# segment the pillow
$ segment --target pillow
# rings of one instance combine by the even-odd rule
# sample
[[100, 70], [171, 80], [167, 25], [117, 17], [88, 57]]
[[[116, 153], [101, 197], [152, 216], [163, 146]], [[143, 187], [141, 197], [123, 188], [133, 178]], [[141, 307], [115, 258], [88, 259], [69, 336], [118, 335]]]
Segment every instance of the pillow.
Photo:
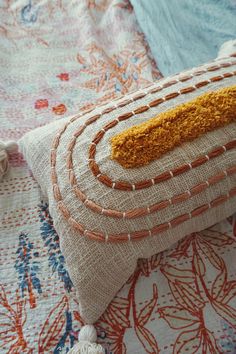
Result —
[[188, 68], [199, 65], [215, 58], [222, 44], [227, 41], [236, 39], [236, 28], [235, 24], [236, 10], [236, 4], [235, 0], [183, 0], [179, 1], [173, 0], [147, 0], [130, 0], [134, 9], [136, 17], [141, 29], [144, 34], [159, 69], [164, 76], [171, 75]]
[[[232, 57], [219, 60], [160, 81], [94, 110], [55, 122], [27, 133], [20, 142], [21, 149], [35, 177], [49, 200], [50, 212], [54, 221], [54, 226], [59, 235], [61, 247], [66, 259], [68, 269], [74, 285], [77, 291], [81, 315], [86, 323], [92, 324], [99, 318], [117, 292], [134, 272], [138, 258], [146, 258], [164, 250], [187, 234], [203, 230], [236, 212], [236, 126], [234, 108], [233, 118], [207, 128], [190, 138], [179, 141], [170, 148], [146, 159], [145, 146], [135, 152], [142, 162], [131, 166], [122, 163], [115, 156], [117, 151], [122, 151], [123, 143], [116, 147], [117, 137], [127, 136], [127, 132], [134, 126], [141, 124], [137, 129], [143, 129], [142, 123], [154, 117], [156, 130], [156, 122], [161, 122], [166, 115], [173, 116], [170, 110], [191, 110], [188, 106], [198, 103], [199, 117], [210, 116], [218, 117], [217, 108], [221, 110], [221, 118], [231, 109], [226, 106], [231, 94], [235, 97], [236, 58]], [[188, 118], [186, 118], [180, 131], [189, 130]], [[210, 91], [221, 97], [217, 102], [211, 99]], [[165, 136], [167, 141], [174, 141], [167, 129]], [[209, 106], [203, 97], [208, 97]], [[176, 123], [174, 119], [168, 127]], [[158, 143], [154, 138], [153, 145]], [[132, 150], [132, 143], [128, 149]]]

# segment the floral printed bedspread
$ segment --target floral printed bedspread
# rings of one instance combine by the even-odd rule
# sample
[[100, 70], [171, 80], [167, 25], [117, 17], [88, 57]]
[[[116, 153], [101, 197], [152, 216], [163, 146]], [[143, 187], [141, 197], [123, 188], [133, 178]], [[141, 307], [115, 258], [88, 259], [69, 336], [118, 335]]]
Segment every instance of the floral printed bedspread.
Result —
[[[89, 108], [157, 80], [161, 76], [155, 65], [143, 36], [140, 32], [131, 6], [127, 0], [0, 0], [0, 140], [18, 139], [26, 132], [36, 127]], [[188, 236], [173, 248], [148, 260], [140, 260], [136, 272], [119, 292], [97, 324], [99, 340], [107, 350], [107, 354], [138, 353], [175, 353], [236, 353], [236, 217], [232, 217], [206, 231]], [[78, 302], [66, 266], [48, 209], [48, 205], [21, 154], [11, 154], [11, 171], [0, 185], [0, 354], [47, 353], [67, 353], [77, 340], [79, 330], [83, 322], [78, 311]]]

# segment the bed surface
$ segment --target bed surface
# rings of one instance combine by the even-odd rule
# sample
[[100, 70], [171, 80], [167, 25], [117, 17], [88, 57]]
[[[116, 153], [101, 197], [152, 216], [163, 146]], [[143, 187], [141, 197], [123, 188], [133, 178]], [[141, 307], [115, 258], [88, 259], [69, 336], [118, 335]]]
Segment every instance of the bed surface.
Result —
[[[83, 0], [72, 2], [60, 0], [44, 1], [3, 0], [0, 5], [0, 83], [0, 140], [18, 140], [26, 131], [104, 102], [154, 81], [161, 77], [138, 25], [132, 8], [127, 0]], [[236, 353], [236, 217], [232, 217], [201, 233], [188, 236], [173, 248], [148, 260], [140, 260], [136, 272], [118, 294], [97, 324], [99, 339], [109, 354], [138, 353], [203, 353]], [[46, 353], [66, 353], [77, 339], [78, 332], [83, 323], [78, 312], [78, 303], [59, 244], [59, 238], [54, 229], [47, 203], [20, 153], [11, 155], [11, 171], [0, 185], [0, 354]]]

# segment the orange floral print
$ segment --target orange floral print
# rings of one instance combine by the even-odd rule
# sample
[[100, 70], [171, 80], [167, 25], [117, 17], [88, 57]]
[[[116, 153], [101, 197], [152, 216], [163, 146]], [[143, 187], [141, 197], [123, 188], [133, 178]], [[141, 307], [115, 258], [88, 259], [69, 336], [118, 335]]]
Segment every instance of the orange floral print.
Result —
[[49, 108], [48, 107], [48, 100], [46, 99], [38, 99], [35, 103], [35, 109]]
[[69, 74], [67, 73], [62, 73], [56, 76], [62, 81], [69, 81]]
[[59, 104], [59, 105], [52, 107], [52, 111], [57, 115], [63, 115], [66, 111], [67, 110], [65, 105], [63, 104]]

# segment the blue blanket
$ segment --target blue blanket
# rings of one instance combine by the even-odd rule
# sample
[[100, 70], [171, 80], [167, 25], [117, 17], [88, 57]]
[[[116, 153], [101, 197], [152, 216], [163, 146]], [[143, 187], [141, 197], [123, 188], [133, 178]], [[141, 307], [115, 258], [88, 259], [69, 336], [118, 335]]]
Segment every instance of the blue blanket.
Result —
[[236, 39], [236, 0], [131, 0], [139, 24], [145, 35], [157, 64], [163, 75], [168, 75], [176, 73], [185, 69], [193, 67], [215, 58], [221, 45], [226, 41], [232, 39]]

